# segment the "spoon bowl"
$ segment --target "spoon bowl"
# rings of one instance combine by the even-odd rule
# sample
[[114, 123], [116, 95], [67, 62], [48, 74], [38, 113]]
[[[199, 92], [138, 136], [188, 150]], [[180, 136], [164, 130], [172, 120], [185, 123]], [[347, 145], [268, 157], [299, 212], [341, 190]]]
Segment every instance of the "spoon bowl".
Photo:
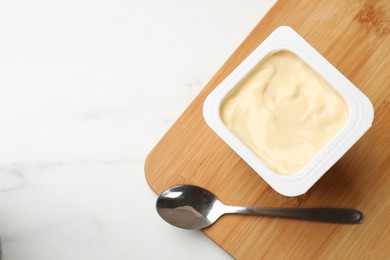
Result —
[[363, 215], [359, 210], [340, 208], [262, 208], [250, 207], [228, 206], [219, 201], [215, 195], [206, 189], [192, 185], [177, 185], [162, 192], [157, 199], [156, 208], [158, 213], [165, 221], [174, 226], [185, 229], [196, 230], [203, 229], [215, 223], [219, 217], [225, 214], [239, 214], [280, 217], [322, 222], [346, 224], [354, 224], [361, 223], [363, 219]]

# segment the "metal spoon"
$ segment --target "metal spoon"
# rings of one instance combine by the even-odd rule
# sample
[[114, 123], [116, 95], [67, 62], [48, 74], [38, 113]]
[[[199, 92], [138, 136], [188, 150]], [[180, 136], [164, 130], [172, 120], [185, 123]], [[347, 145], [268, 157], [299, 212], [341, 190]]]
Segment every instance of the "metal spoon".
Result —
[[313, 221], [334, 223], [351, 224], [361, 223], [363, 219], [363, 215], [360, 211], [352, 209], [336, 208], [265, 208], [247, 207], [227, 206], [221, 203], [215, 195], [209, 191], [200, 187], [191, 185], [179, 185], [170, 188], [161, 193], [157, 200], [156, 207], [158, 213], [165, 221], [177, 227], [185, 229], [197, 230], [205, 228], [211, 225], [221, 216], [225, 214], [238, 214], [268, 216], [291, 218], [296, 219]]

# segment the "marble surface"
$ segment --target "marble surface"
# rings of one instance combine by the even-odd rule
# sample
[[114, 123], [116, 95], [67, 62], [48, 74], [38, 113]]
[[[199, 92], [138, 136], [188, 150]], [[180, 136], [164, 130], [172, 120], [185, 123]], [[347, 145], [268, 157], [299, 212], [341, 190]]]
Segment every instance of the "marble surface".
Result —
[[260, 1], [204, 1], [186, 0], [150, 1], [94, 0], [48, 1], [6, 0], [0, 2], [0, 230], [4, 260], [116, 259], [225, 259], [230, 257], [200, 232], [179, 230], [160, 220], [154, 209], [156, 196], [147, 185], [143, 170], [144, 161], [147, 154], [191, 101], [273, 4], [276, 0]]

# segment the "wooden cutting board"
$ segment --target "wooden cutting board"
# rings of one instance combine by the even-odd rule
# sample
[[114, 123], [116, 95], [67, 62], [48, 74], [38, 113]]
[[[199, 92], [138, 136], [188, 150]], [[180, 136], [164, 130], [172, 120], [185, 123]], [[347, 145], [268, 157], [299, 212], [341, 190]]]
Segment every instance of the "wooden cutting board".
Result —
[[[199, 185], [207, 188], [217, 195], [225, 204], [255, 206], [282, 207], [351, 207], [361, 210], [365, 216], [364, 223], [357, 225], [344, 225], [317, 223], [284, 219], [232, 215], [224, 216], [214, 225], [203, 231], [207, 236], [237, 259], [284, 259], [288, 258], [307, 259], [337, 258], [360, 259], [390, 259], [390, 1], [386, 0], [329, 0], [325, 1], [313, 0], [280, 0], [269, 12], [211, 80], [151, 152], [145, 161], [145, 174], [150, 187], [157, 193], [173, 185], [185, 183]], [[364, 93], [368, 96], [374, 105], [375, 115], [373, 126], [334, 167], [330, 169], [315, 186], [302, 196], [291, 198], [280, 195], [274, 191], [207, 126], [202, 115], [202, 107], [205, 97], [248, 55], [276, 28], [281, 25], [289, 25], [299, 33], [348, 78]]]

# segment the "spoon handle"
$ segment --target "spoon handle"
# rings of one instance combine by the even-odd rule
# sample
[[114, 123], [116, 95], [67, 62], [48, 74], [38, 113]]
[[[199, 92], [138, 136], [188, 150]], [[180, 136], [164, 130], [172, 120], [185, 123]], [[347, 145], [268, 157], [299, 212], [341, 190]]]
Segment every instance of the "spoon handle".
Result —
[[282, 217], [289, 218], [312, 221], [335, 223], [350, 224], [355, 224], [363, 222], [363, 215], [360, 211], [352, 209], [340, 208], [266, 208], [244, 207], [229, 207], [229, 214], [235, 214], [258, 215], [265, 216]]

